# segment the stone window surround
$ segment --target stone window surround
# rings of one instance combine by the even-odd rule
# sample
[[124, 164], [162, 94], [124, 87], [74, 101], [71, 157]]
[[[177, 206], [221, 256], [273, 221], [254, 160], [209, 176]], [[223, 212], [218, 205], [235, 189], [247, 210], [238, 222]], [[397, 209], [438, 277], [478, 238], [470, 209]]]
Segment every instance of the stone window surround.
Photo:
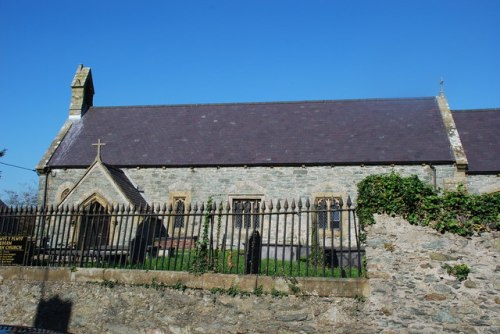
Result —
[[183, 229], [185, 226], [185, 219], [183, 219], [183, 226], [174, 226], [175, 220], [176, 206], [176, 202], [181, 199], [184, 203], [184, 207], [185, 213], [188, 206], [191, 202], [192, 194], [191, 196], [191, 191], [169, 191], [168, 203], [172, 205], [172, 209], [171, 216], [168, 222], [168, 234], [172, 234], [175, 228], [179, 228]]
[[[260, 228], [260, 206], [262, 202], [261, 198], [250, 197], [252, 198], [245, 197], [243, 198], [233, 198], [231, 204], [232, 208], [232, 212], [236, 214], [233, 217], [235, 221], [235, 228], [240, 229], [253, 229], [255, 226], [256, 230]], [[251, 202], [250, 208], [244, 206], [241, 208], [243, 211], [237, 211], [236, 204], [235, 202]], [[257, 215], [250, 218], [247, 214], [255, 213], [255, 210], [257, 210]], [[250, 212], [246, 212], [245, 209], [250, 209]]]
[[[228, 196], [228, 200], [231, 206], [231, 212], [234, 212], [234, 209], [233, 204], [235, 200], [252, 200], [260, 203], [264, 202], [265, 198], [266, 197], [262, 194], [256, 193], [250, 193], [246, 194], [229, 194]], [[239, 229], [239, 228], [234, 225], [233, 217], [231, 215], [229, 218], [229, 223], [228, 227], [234, 226], [235, 231]], [[246, 230], [247, 229], [243, 228], [241, 229], [242, 233], [246, 231]]]
[[[342, 198], [344, 204], [342, 209], [347, 209], [346, 204], [347, 192], [338, 192], [326, 191], [324, 192], [315, 192], [311, 194], [313, 201], [311, 204], [312, 205], [318, 201], [318, 200], [328, 198], [333, 199], [337, 199]], [[341, 223], [342, 231], [347, 231], [348, 227], [348, 214], [341, 214]], [[320, 234], [326, 233], [326, 236], [331, 236], [332, 231], [329, 225], [327, 229], [319, 229]], [[335, 235], [340, 234], [340, 228], [335, 228], [333, 231]], [[313, 223], [318, 223], [317, 218], [313, 218]], [[313, 209], [313, 207], [310, 208]]]

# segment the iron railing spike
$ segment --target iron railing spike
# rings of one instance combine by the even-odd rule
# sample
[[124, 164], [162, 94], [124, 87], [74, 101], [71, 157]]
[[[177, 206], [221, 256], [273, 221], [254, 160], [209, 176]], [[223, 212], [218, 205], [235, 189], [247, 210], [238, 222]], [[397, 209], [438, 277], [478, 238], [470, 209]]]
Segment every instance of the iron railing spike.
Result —
[[259, 209], [259, 204], [257, 203], [256, 202], [253, 208], [253, 211], [254, 213], [258, 213], [260, 208]]
[[351, 195], [348, 195], [346, 205], [347, 203], [347, 207], [350, 208], [352, 204], [352, 202], [350, 196]]

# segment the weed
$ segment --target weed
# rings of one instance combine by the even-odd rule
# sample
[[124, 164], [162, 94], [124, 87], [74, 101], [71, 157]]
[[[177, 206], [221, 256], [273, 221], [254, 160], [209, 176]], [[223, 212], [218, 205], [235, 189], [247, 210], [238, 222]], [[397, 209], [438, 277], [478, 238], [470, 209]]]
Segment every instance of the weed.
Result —
[[284, 297], [288, 295], [287, 293], [276, 289], [273, 287], [271, 291], [271, 296], [278, 298]]
[[222, 288], [216, 287], [212, 288], [211, 287], [210, 292], [213, 294], [225, 294], [226, 292], [226, 290]]
[[301, 290], [300, 289], [297, 285], [293, 284], [289, 284], [289, 287], [292, 293], [295, 295], [299, 294]]
[[179, 282], [178, 280], [172, 288], [176, 290], [178, 290], [185, 291], [187, 288], [187, 286], [180, 281]]
[[240, 294], [241, 292], [239, 288], [237, 286], [233, 285], [228, 289], [227, 289], [226, 293], [230, 296], [234, 297]]
[[361, 295], [355, 295], [354, 300], [355, 298], [356, 302], [360, 303], [364, 303], [366, 301], [366, 297], [365, 297]]
[[443, 268], [447, 270], [448, 274], [455, 276], [459, 281], [463, 281], [467, 279], [468, 275], [470, 272], [470, 268], [465, 264], [459, 264], [451, 266], [447, 264], [443, 264]]
[[116, 282], [111, 280], [103, 280], [101, 283], [102, 286], [108, 288], [114, 288], [116, 286]]
[[259, 286], [254, 288], [253, 293], [254, 295], [259, 296], [263, 295], [263, 285], [259, 285]]

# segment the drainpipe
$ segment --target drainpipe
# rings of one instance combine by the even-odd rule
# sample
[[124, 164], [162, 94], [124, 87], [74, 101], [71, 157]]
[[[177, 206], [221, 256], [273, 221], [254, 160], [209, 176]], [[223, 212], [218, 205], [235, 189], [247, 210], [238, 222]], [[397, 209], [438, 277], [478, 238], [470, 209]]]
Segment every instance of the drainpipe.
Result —
[[45, 167], [44, 170], [45, 175], [44, 190], [43, 198], [42, 209], [45, 208], [47, 200], [48, 183], [48, 179], [50, 174], [50, 169], [49, 167]]
[[431, 168], [432, 177], [432, 181], [434, 190], [437, 190], [437, 175], [435, 166], [434, 166], [431, 164], [429, 164], [430, 170]]

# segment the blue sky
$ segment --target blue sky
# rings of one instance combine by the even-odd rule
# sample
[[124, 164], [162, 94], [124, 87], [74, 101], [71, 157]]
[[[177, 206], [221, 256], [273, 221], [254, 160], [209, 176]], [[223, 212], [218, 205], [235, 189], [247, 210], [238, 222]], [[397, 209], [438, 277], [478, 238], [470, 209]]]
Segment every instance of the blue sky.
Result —
[[[68, 116], [71, 80], [79, 63], [92, 67], [95, 89], [94, 104], [99, 106], [264, 101], [434, 96], [438, 94], [440, 77], [445, 79], [445, 91], [452, 109], [489, 108], [500, 107], [500, 0], [385, 1], [140, 1], [46, 1], [0, 0], [0, 106], [1, 116], [0, 147], [9, 150], [0, 161], [33, 169]], [[26, 185], [37, 181], [36, 173], [1, 165], [0, 197], [5, 199], [5, 189], [21, 190]]]

